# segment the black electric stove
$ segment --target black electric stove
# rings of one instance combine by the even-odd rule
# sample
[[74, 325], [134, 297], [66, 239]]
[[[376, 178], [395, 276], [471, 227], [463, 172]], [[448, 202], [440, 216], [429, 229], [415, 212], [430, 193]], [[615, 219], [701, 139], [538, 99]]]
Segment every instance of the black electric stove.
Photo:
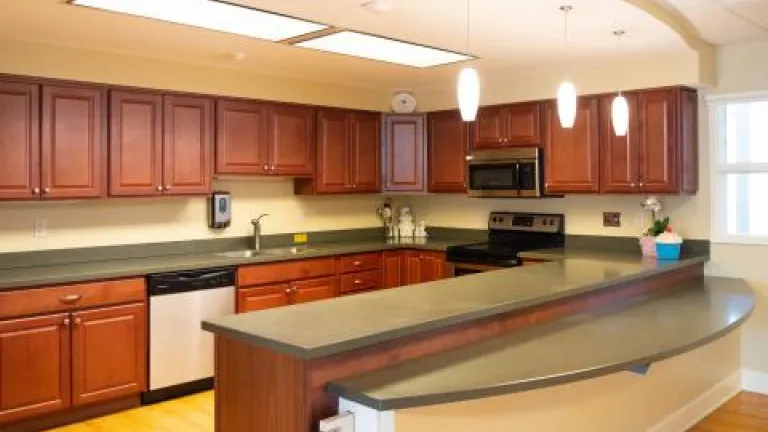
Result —
[[492, 212], [488, 219], [489, 237], [487, 242], [453, 246], [447, 248], [447, 261], [457, 268], [464, 264], [493, 268], [500, 267], [512, 267], [522, 265], [518, 253], [531, 250], [559, 247], [564, 246], [564, 214], [545, 214], [502, 212]]

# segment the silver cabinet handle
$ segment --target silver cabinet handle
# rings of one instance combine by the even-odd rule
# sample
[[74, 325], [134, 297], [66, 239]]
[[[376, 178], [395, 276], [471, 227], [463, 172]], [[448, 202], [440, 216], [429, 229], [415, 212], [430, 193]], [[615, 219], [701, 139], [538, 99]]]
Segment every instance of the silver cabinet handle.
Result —
[[640, 187], [644, 187], [645, 185], [645, 183], [641, 182], [639, 184]]
[[290, 294], [291, 292], [291, 288], [286, 288], [285, 291], [286, 294]]
[[269, 165], [264, 165], [263, 170], [268, 171], [269, 169]]
[[47, 187], [43, 189], [43, 193], [47, 194], [51, 192], [51, 189]]
[[39, 187], [37, 187], [32, 189], [32, 193], [36, 195], [39, 195], [41, 191]]
[[159, 192], [163, 191], [163, 187], [162, 186], [158, 186], [157, 185], [156, 190]]
[[362, 265], [362, 262], [360, 261], [354, 261], [353, 264], [354, 266], [358, 266]]
[[74, 324], [76, 325], [80, 325], [82, 321], [81, 322], [81, 318], [78, 317], [74, 319]]
[[356, 279], [358, 280], [354, 280], [354, 284], [357, 285], [358, 285], [362, 284], [362, 280]]
[[468, 161], [469, 161], [473, 160], [474, 156], [470, 155], [466, 155], [468, 156], [465, 156], [465, 160]]
[[634, 188], [637, 187], [637, 184], [633, 182], [633, 183], [630, 184], [630, 187]]
[[62, 324], [64, 327], [68, 327], [70, 324], [70, 320], [69, 318], [65, 318], [62, 323]]
[[67, 304], [71, 304], [75, 303], [81, 299], [83, 295], [79, 294], [71, 294], [67, 295], [64, 295], [58, 298], [61, 303]]
[[165, 188], [166, 192], [167, 191], [171, 190], [171, 185], [166, 185]]

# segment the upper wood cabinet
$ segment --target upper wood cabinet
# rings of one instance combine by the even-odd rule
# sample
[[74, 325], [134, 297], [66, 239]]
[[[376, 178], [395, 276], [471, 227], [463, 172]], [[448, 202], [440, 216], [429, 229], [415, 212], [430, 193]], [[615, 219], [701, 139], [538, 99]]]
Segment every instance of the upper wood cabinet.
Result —
[[625, 137], [615, 137], [611, 120], [611, 103], [615, 95], [606, 95], [601, 98], [601, 122], [602, 160], [601, 193], [696, 193], [698, 188], [697, 121], [697, 96], [695, 91], [683, 88], [665, 88], [625, 93], [630, 109], [629, 131]]
[[216, 167], [216, 174], [269, 174], [291, 176], [311, 176], [314, 171], [314, 109], [309, 107], [273, 104], [234, 100], [221, 100], [217, 102]]
[[147, 346], [146, 309], [144, 304], [134, 304], [72, 313], [72, 381], [73, 405], [84, 405], [139, 393], [145, 390], [147, 381], [146, 366]]
[[527, 102], [508, 105], [483, 107], [479, 109], [477, 118], [473, 126], [473, 147], [478, 149], [489, 148], [500, 148], [519, 145], [541, 145], [541, 102]]
[[39, 96], [40, 90], [39, 85], [22, 83], [0, 81], [0, 199], [40, 199], [40, 185]]
[[56, 314], [0, 322], [0, 424], [64, 409], [71, 404], [70, 357], [70, 320], [68, 314]]
[[114, 196], [162, 195], [163, 191], [163, 99], [161, 95], [152, 93], [124, 92], [113, 91], [110, 95], [110, 133], [109, 158], [110, 162], [109, 179], [109, 194]]
[[211, 191], [211, 173], [213, 121], [212, 103], [210, 99], [194, 97], [163, 95], [157, 93], [113, 91], [110, 95], [109, 196], [139, 196], [205, 194]]
[[380, 164], [381, 140], [381, 116], [376, 113], [335, 109], [319, 109], [317, 113], [316, 140], [316, 170], [314, 179], [297, 179], [295, 190], [297, 194], [369, 193], [381, 192], [381, 168]]
[[425, 156], [426, 152], [425, 127], [425, 117], [421, 115], [386, 115], [384, 122], [383, 161], [384, 184], [383, 190], [389, 192], [426, 192], [425, 171]]
[[106, 122], [105, 91], [101, 89], [73, 86], [46, 86], [42, 87], [41, 160], [41, 184], [43, 198], [97, 198], [105, 195], [106, 130], [102, 127]]
[[469, 123], [462, 120], [458, 111], [442, 111], [428, 114], [428, 167], [427, 171], [428, 183], [428, 192], [435, 193], [466, 193], [467, 171], [467, 160], [469, 144]]
[[164, 150], [163, 154], [164, 192], [176, 195], [193, 194], [204, 194], [211, 191], [211, 176], [213, 129], [213, 106], [212, 99], [182, 96], [164, 96]]
[[599, 120], [599, 102], [597, 97], [579, 97], [578, 106], [574, 128], [561, 128], [555, 103], [548, 103], [545, 110], [544, 144], [545, 186], [547, 192], [552, 194], [575, 193], [594, 193], [599, 191], [600, 183], [600, 174], [599, 163], [600, 159]]

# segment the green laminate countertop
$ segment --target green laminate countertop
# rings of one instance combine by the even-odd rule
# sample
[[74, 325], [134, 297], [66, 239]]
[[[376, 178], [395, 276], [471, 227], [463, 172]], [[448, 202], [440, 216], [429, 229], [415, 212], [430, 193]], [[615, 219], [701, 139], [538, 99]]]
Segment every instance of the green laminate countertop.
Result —
[[262, 346], [303, 359], [317, 358], [482, 318], [525, 308], [631, 281], [645, 278], [683, 267], [700, 265], [706, 261], [706, 257], [687, 258], [677, 261], [661, 261], [645, 260], [636, 254], [624, 254], [613, 251], [593, 252], [583, 258], [577, 253], [561, 253], [557, 260], [539, 264], [487, 272], [335, 299], [225, 317], [204, 321], [203, 328], [214, 333], [251, 344]]
[[257, 264], [366, 252], [402, 249], [415, 249], [443, 251], [450, 245], [467, 243], [466, 240], [430, 240], [399, 241], [375, 240], [309, 244], [307, 252], [291, 255], [272, 255], [266, 253], [250, 258], [235, 258], [225, 257], [213, 252], [95, 261], [79, 263], [19, 267], [0, 270], [0, 290], [5, 290], [112, 278], [142, 276], [153, 273]]
[[744, 280], [721, 278], [706, 278], [685, 283], [680, 289], [660, 295], [642, 297], [601, 309], [592, 310], [500, 337], [329, 383], [327, 390], [331, 393], [378, 410], [391, 410], [462, 401], [524, 391], [592, 378], [644, 366], [691, 350], [721, 337], [741, 324], [754, 309], [754, 295]]

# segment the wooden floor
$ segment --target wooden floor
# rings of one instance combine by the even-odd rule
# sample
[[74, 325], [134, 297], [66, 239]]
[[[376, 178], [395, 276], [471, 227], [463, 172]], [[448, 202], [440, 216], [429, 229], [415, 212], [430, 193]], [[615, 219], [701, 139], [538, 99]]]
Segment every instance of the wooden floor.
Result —
[[[175, 400], [143, 407], [68, 426], [50, 431], [51, 432], [213, 432], [213, 392], [206, 392]], [[768, 432], [768, 396], [754, 393], [743, 392], [727, 402], [688, 432]]]
[[142, 407], [52, 430], [51, 432], [212, 432], [214, 428], [213, 392], [206, 392], [170, 401]]
[[768, 396], [755, 393], [746, 392], [742, 392], [724, 404], [688, 432], [763, 432], [768, 431]]

